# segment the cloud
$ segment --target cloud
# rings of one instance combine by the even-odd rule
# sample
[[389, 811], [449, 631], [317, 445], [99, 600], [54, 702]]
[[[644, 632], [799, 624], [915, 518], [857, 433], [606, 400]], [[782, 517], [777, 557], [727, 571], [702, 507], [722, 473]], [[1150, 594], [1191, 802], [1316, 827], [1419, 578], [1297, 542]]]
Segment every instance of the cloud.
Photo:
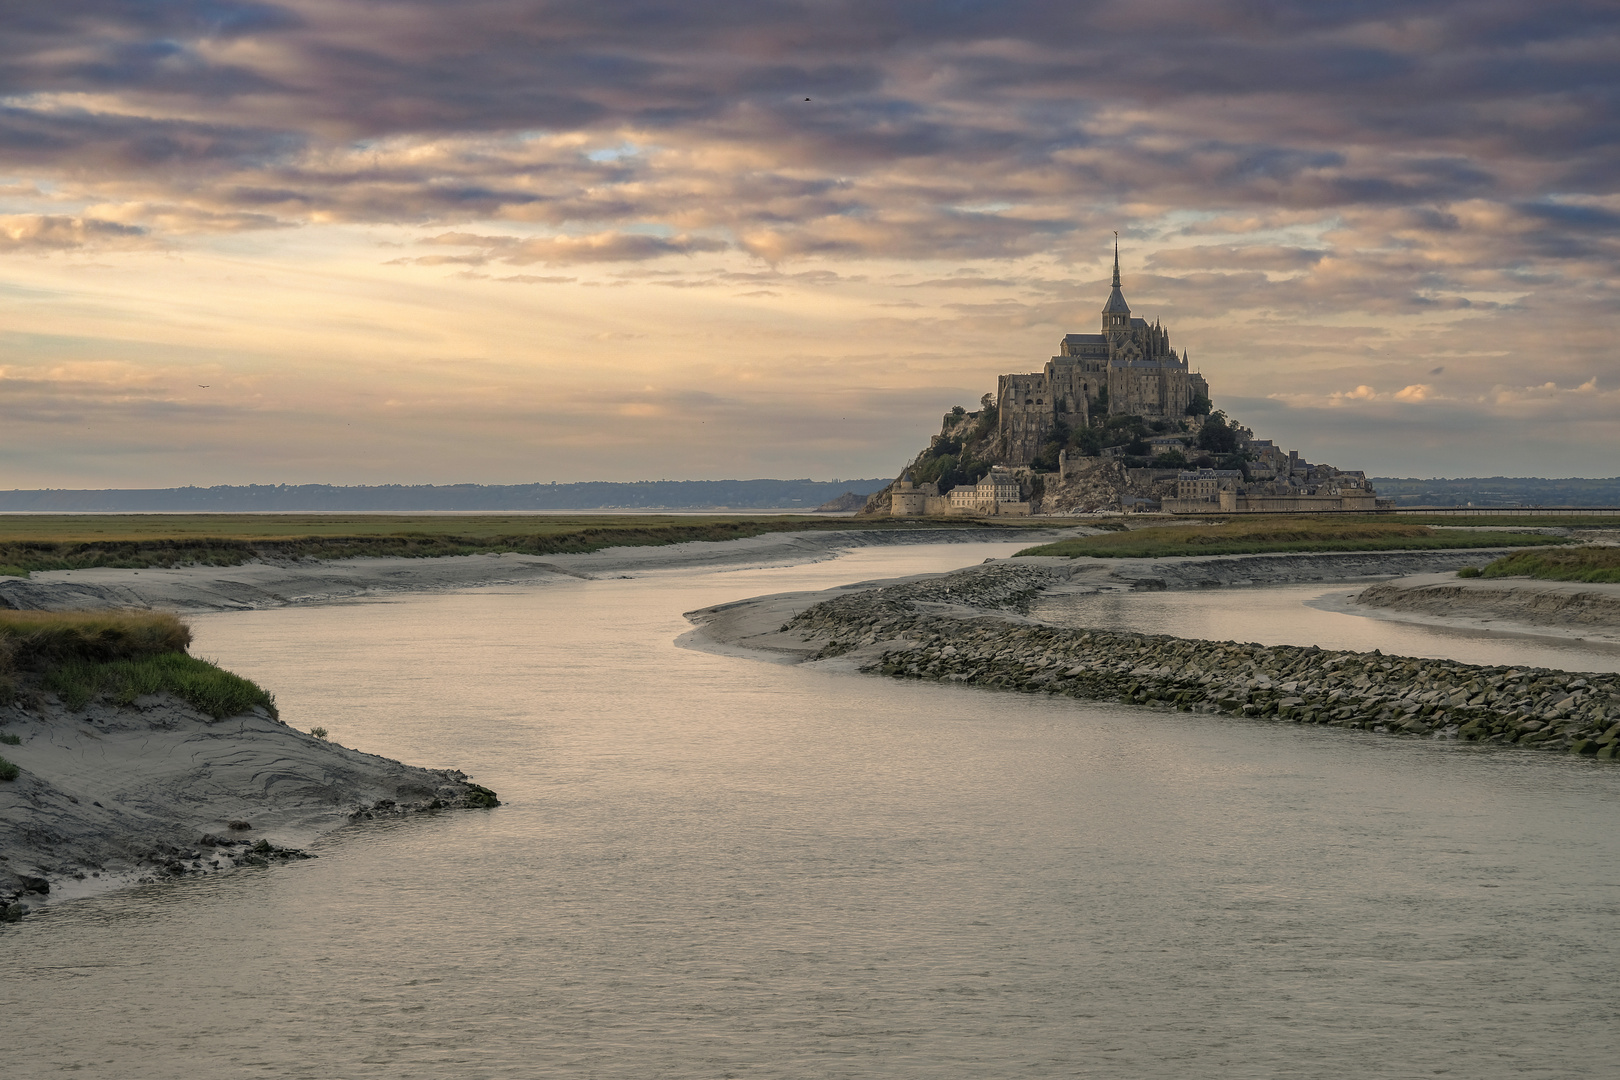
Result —
[[20, 215], [0, 215], [0, 251], [45, 251], [66, 250], [128, 242], [145, 237], [146, 229], [111, 221], [62, 215], [24, 214]]
[[[1140, 0], [1130, 3], [719, 0], [673, 9], [634, 0], [184, 0], [163, 4], [77, 0], [12, 7], [0, 45], [0, 255], [108, 249], [111, 259], [224, 252], [304, 272], [363, 235], [368, 261], [381, 243], [398, 264], [446, 268], [434, 283], [523, 313], [580, 295], [586, 322], [618, 295], [658, 307], [658, 337], [755, 342], [763, 294], [825, 334], [816, 363], [773, 378], [885, 379], [927, 369], [938, 357], [917, 355], [858, 377], [839, 367], [844, 342], [916, 343], [996, 372], [1038, 363], [1060, 331], [1093, 329], [1114, 230], [1121, 232], [1127, 294], [1138, 313], [1164, 322], [1222, 393], [1292, 416], [1387, 417], [1390, 424], [1585, 408], [1617, 383], [1611, 331], [1620, 308], [1620, 122], [1612, 74], [1620, 67], [1620, 10], [1588, 0], [1375, 0], [1354, 4], [1282, 0]], [[506, 355], [447, 315], [406, 335]], [[378, 316], [355, 355], [402, 323]], [[483, 278], [556, 289], [489, 290]], [[410, 275], [365, 267], [397, 288]], [[109, 338], [144, 336], [136, 317]], [[708, 322], [684, 323], [699, 296]]]
[[729, 245], [718, 239], [682, 235], [670, 237], [616, 232], [603, 232], [583, 236], [523, 237], [446, 233], [424, 239], [419, 243], [480, 249], [474, 254], [450, 256], [424, 256], [396, 260], [392, 262], [432, 265], [497, 261], [514, 265], [544, 263], [548, 265], [640, 261], [671, 255], [684, 255], [725, 250]]

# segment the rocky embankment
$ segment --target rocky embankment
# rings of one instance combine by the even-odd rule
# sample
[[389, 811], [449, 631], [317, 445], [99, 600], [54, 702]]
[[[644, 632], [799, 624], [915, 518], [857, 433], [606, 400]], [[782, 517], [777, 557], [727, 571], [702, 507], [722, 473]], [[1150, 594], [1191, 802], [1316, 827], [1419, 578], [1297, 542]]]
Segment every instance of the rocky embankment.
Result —
[[258, 707], [250, 714], [217, 720], [167, 694], [144, 697], [125, 707], [101, 700], [72, 711], [49, 694], [0, 708], [0, 754], [18, 766], [17, 778], [0, 782], [0, 920], [12, 920], [46, 897], [81, 895], [122, 884], [174, 879], [307, 856], [298, 846], [347, 823], [395, 815], [497, 805], [495, 795], [456, 771], [419, 768], [343, 747], [293, 729]]
[[1069, 580], [1062, 567], [998, 563], [935, 578], [843, 594], [800, 612], [781, 629], [818, 648], [813, 660], [850, 655], [864, 672], [1127, 703], [1160, 709], [1235, 714], [1276, 722], [1354, 728], [1398, 735], [1446, 737], [1611, 758], [1620, 755], [1620, 676], [1584, 676], [1540, 668], [1485, 667], [1454, 662], [1322, 649], [1180, 639], [1171, 636], [1061, 628], [1033, 621], [1025, 615], [1040, 592]]

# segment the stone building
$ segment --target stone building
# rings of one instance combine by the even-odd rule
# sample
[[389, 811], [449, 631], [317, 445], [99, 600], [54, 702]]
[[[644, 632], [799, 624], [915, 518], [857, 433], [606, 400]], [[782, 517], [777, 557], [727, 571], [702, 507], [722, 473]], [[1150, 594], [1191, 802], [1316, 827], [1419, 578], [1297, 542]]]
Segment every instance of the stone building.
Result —
[[1000, 375], [997, 394], [998, 422], [1005, 462], [1028, 465], [1060, 419], [1071, 427], [1089, 423], [1093, 410], [1106, 389], [1106, 415], [1138, 415], [1147, 418], [1179, 418], [1196, 397], [1209, 398], [1209, 387], [1201, 375], [1190, 371], [1185, 350], [1179, 357], [1171, 347], [1168, 332], [1156, 323], [1133, 317], [1122, 293], [1117, 243], [1111, 292], [1103, 308], [1100, 334], [1066, 334], [1060, 343], [1059, 355], [1051, 358], [1041, 373]]
[[1030, 504], [1022, 499], [1022, 485], [1016, 474], [1010, 469], [995, 465], [974, 487], [958, 486], [950, 491], [949, 496], [953, 512], [982, 516], [1029, 515]]
[[1030, 503], [1023, 497], [1023, 482], [1014, 470], [994, 465], [975, 485], [959, 485], [943, 496], [939, 494], [938, 485], [933, 483], [915, 484], [909, 470], [895, 483], [890, 493], [890, 513], [894, 516], [1028, 516], [1031, 511]]

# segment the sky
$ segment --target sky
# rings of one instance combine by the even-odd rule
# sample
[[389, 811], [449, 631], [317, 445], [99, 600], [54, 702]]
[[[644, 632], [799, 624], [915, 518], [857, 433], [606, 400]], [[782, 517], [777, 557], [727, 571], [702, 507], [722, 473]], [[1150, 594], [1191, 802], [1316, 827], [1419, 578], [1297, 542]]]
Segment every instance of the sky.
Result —
[[1387, 476], [1620, 475], [1620, 6], [1609, 0], [1043, 0], [684, 0], [296, 0], [238, 3], [209, 0], [0, 0], [0, 488], [890, 476], [922, 448], [952, 405], [975, 406], [1001, 373], [1039, 371], [1064, 333], [1097, 331], [1118, 231], [1126, 296], [1137, 316], [1160, 321], [1210, 383], [1215, 406], [1308, 459]]

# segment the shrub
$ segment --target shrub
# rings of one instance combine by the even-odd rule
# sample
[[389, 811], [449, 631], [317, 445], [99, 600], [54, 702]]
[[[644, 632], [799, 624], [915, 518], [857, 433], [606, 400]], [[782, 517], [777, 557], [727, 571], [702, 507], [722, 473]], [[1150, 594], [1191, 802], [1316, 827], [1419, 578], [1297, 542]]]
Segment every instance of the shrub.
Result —
[[317, 726], [310, 729], [309, 734], [315, 738], [324, 741], [329, 737], [329, 733], [327, 729], [321, 726]]
[[1480, 577], [1482, 572], [1480, 568], [1476, 567], [1464, 567], [1457, 571], [1458, 578], [1476, 578]]
[[18, 778], [20, 770], [17, 765], [0, 756], [0, 781], [12, 781]]
[[0, 744], [11, 745], [20, 745], [21, 741], [20, 737], [14, 734], [6, 733], [8, 734], [0, 734]]

